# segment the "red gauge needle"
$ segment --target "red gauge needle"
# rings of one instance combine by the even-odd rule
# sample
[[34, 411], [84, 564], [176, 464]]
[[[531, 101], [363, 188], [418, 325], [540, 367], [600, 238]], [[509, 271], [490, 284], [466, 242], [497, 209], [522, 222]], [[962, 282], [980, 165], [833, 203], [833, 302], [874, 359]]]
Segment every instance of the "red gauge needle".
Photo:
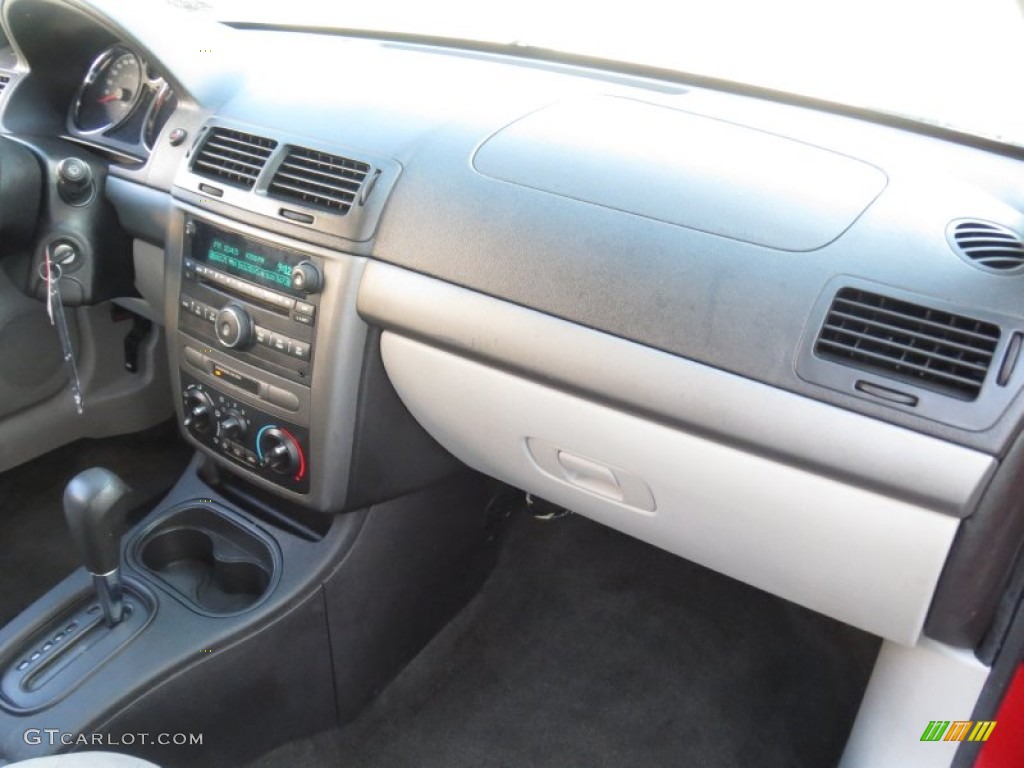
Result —
[[97, 103], [104, 104], [118, 99], [121, 97], [121, 93], [114, 93], [116, 94], [111, 94], [99, 99]]

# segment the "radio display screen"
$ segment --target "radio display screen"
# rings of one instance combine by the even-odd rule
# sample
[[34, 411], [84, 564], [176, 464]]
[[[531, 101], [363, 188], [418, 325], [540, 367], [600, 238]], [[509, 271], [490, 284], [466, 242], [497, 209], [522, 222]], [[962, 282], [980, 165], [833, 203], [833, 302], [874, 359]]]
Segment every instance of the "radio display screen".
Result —
[[192, 220], [195, 226], [195, 233], [192, 237], [191, 256], [194, 260], [239, 278], [272, 290], [299, 297], [305, 294], [291, 288], [291, 273], [294, 266], [307, 258], [302, 254], [259, 240], [216, 228], [199, 220]]

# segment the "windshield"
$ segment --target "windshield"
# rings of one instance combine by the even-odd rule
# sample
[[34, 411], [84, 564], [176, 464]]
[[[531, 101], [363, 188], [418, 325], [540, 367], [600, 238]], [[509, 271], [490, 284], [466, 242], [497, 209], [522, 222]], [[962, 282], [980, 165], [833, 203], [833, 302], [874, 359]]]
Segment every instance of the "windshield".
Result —
[[516, 0], [505, 5], [466, 0], [375, 0], [371, 3], [329, 3], [322, 0], [166, 0], [172, 4], [202, 9], [224, 21], [243, 21], [420, 35], [502, 44], [518, 44], [645, 65], [765, 87], [902, 116], [1024, 146], [1024, 112], [1017, 92], [1024, 69], [1024, 0], [672, 0], [630, 0], [602, 5], [588, 0]]

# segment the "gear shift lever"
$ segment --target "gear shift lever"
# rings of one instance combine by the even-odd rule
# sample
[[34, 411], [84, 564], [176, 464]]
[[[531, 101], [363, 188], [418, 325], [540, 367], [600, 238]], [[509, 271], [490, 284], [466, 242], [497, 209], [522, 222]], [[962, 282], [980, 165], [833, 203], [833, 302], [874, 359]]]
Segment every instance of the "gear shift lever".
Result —
[[109, 470], [97, 467], [80, 472], [66, 486], [63, 499], [64, 513], [73, 539], [84, 561], [85, 568], [89, 571], [108, 625], [112, 627], [119, 623], [124, 616], [123, 593], [119, 569], [120, 551], [120, 535], [127, 507], [124, 501], [130, 490], [119, 477]]

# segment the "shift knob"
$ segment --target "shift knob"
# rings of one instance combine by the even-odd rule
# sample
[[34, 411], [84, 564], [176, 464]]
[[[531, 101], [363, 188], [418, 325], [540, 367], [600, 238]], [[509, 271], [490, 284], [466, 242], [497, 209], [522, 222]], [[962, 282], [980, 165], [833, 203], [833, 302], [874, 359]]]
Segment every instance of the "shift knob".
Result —
[[121, 621], [124, 615], [123, 589], [119, 571], [120, 549], [120, 536], [128, 506], [129, 488], [117, 475], [103, 468], [91, 468], [76, 475], [66, 486], [63, 499], [64, 513], [74, 542], [89, 572], [108, 626], [113, 627]]

